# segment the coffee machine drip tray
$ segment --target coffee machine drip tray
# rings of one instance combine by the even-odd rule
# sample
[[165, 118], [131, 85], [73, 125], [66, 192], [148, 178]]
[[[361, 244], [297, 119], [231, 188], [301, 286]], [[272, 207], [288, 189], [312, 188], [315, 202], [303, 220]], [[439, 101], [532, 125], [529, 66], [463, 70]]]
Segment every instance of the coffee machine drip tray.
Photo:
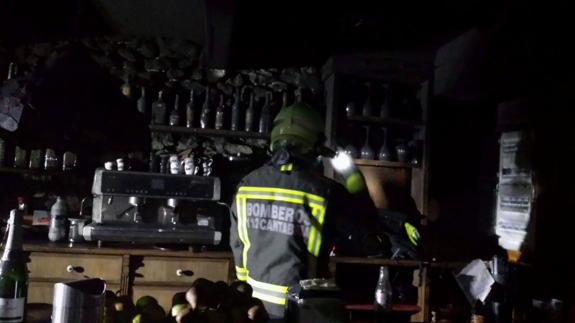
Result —
[[85, 240], [90, 241], [132, 242], [159, 243], [173, 243], [190, 244], [215, 245], [220, 244], [222, 233], [209, 227], [191, 225], [180, 226], [174, 227], [142, 224], [134, 225], [120, 225], [92, 223], [83, 227], [83, 235]]

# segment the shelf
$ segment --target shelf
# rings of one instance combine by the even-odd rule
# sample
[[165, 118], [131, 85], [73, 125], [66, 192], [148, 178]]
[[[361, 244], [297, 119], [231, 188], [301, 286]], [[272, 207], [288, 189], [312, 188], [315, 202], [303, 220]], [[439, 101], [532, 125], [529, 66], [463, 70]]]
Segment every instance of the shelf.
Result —
[[178, 126], [156, 125], [150, 125], [149, 127], [152, 132], [174, 133], [187, 134], [199, 135], [203, 136], [226, 137], [244, 138], [253, 139], [260, 139], [269, 140], [269, 134], [264, 134], [256, 132], [235, 131], [229, 130], [206, 129], [198, 128], [190, 128]]
[[396, 267], [404, 267], [417, 268], [421, 267], [438, 268], [449, 269], [460, 268], [468, 263], [465, 261], [431, 261], [417, 260], [401, 259], [401, 260], [385, 258], [349, 257], [345, 256], [335, 256], [330, 258], [330, 263], [335, 264], [351, 264], [370, 265], [374, 265]]
[[25, 175], [50, 176], [66, 174], [72, 173], [70, 171], [50, 170], [36, 169], [22, 168], [18, 168], [0, 167], [0, 173], [19, 174]]
[[[414, 304], [393, 304], [392, 307], [391, 311], [394, 312], [406, 312], [415, 313], [420, 311], [420, 307], [418, 305]], [[346, 310], [367, 311], [374, 311], [374, 305], [372, 304], [346, 304]]]
[[405, 119], [392, 118], [388, 118], [372, 116], [348, 116], [347, 120], [354, 122], [370, 124], [377, 125], [397, 127], [406, 128], [417, 129], [425, 127], [420, 121], [409, 120]]
[[354, 163], [358, 166], [368, 166], [379, 167], [400, 168], [411, 168], [414, 167], [410, 164], [403, 163], [399, 162], [390, 161], [372, 160], [358, 159], [354, 159]]

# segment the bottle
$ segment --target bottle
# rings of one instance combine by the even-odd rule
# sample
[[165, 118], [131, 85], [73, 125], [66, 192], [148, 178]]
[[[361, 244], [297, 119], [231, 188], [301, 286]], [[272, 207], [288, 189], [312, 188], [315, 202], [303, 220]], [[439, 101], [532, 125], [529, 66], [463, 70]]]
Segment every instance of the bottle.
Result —
[[195, 112], [194, 95], [194, 91], [193, 88], [190, 92], [190, 97], [189, 101], [186, 105], [186, 127], [191, 129], [194, 125], [195, 119]]
[[16, 71], [16, 66], [14, 62], [10, 62], [8, 70], [8, 72], [6, 80], [10, 80], [15, 77]]
[[166, 114], [166, 105], [162, 98], [163, 92], [164, 91], [159, 91], [158, 93], [158, 97], [157, 101], [153, 102], [151, 107], [152, 111], [152, 120], [153, 124], [156, 124], [161, 125], [165, 124]]
[[146, 97], [145, 88], [146, 87], [142, 87], [141, 90], [141, 94], [137, 101], [137, 110], [144, 115], [146, 114], [146, 100], [145, 95]]
[[246, 110], [245, 121], [245, 128], [244, 130], [248, 132], [252, 131], [252, 129], [254, 121], [255, 113], [254, 100], [254, 96], [253, 91], [250, 95], [250, 99], [248, 109]]
[[271, 100], [271, 93], [267, 92], [266, 95], [265, 101], [260, 114], [259, 127], [259, 133], [269, 133], [271, 124], [271, 111], [270, 113], [271, 106], [270, 108]]
[[126, 63], [124, 63], [123, 70], [124, 68], [124, 72], [123, 79], [124, 83], [121, 86], [121, 91], [124, 96], [128, 98], [132, 98], [132, 91], [130, 83], [130, 73], [129, 71]]
[[17, 208], [20, 213], [24, 216], [28, 214], [28, 206], [25, 201], [25, 198], [21, 196], [17, 197]]
[[63, 240], [66, 236], [67, 208], [66, 204], [62, 197], [58, 196], [56, 202], [52, 205], [50, 213], [51, 217], [50, 222], [48, 237], [50, 241], [54, 242]]
[[216, 129], [220, 130], [224, 128], [224, 124], [225, 120], [224, 121], [225, 115], [225, 111], [224, 94], [220, 95], [220, 99], [219, 104], [216, 110], [215, 125], [215, 129]]
[[211, 113], [209, 101], [209, 88], [206, 88], [205, 95], [205, 100], [202, 109], [200, 119], [200, 126], [203, 130], [204, 129], [208, 128], [210, 120], [210, 115]]
[[170, 114], [169, 121], [169, 125], [172, 126], [179, 126], [180, 124], [180, 120], [179, 101], [179, 95], [176, 95], [175, 98], [174, 104], [174, 108]]
[[233, 131], [238, 131], [240, 126], [239, 121], [241, 108], [240, 95], [240, 90], [236, 88], [236, 91], [234, 95], [234, 102], [232, 107], [231, 116], [231, 122], [230, 129]]
[[282, 108], [284, 108], [288, 106], [289, 104], [289, 94], [287, 90], [283, 92], [282, 99]]
[[367, 95], [366, 95], [362, 110], [362, 115], [365, 116], [371, 116], [373, 111], [372, 98], [372, 87], [371, 83], [367, 83], [366, 85], [367, 89]]
[[392, 307], [392, 289], [391, 284], [389, 278], [389, 272], [387, 266], [381, 266], [380, 269], [379, 276], [375, 291], [374, 310], [377, 312], [386, 312], [391, 311]]
[[4, 242], [4, 251], [0, 260], [0, 322], [24, 322], [25, 318], [25, 311], [28, 283], [28, 272], [25, 258], [22, 248], [22, 233], [21, 229], [22, 221], [22, 214], [17, 210], [11, 210], [8, 225], [8, 234], [7, 238]]

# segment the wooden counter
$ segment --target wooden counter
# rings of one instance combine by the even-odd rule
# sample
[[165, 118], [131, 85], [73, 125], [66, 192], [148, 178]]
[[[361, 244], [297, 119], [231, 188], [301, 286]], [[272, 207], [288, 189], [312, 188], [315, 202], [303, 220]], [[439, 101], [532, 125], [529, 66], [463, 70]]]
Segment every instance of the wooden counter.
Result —
[[28, 265], [30, 276], [28, 295], [28, 303], [52, 303], [53, 284], [58, 282], [95, 277], [104, 279], [108, 285], [107, 289], [131, 297], [135, 300], [144, 295], [154, 296], [166, 311], [170, 309], [172, 297], [175, 293], [187, 290], [195, 279], [204, 278], [214, 281], [222, 280], [228, 282], [232, 281], [235, 273], [231, 252], [222, 251], [163, 250], [128, 244], [99, 247], [92, 244], [76, 244], [71, 247], [67, 244], [52, 243], [40, 241], [25, 243], [24, 250], [30, 252], [30, 261]]

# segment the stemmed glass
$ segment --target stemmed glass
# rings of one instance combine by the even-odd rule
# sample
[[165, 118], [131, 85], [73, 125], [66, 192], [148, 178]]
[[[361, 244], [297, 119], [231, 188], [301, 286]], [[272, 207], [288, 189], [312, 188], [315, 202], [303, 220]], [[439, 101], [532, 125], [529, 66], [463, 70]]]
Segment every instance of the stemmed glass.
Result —
[[364, 144], [360, 152], [361, 159], [370, 160], [374, 159], [374, 153], [373, 149], [369, 146], [369, 136], [370, 128], [369, 126], [365, 126], [366, 130], [366, 136]]
[[379, 150], [378, 155], [378, 159], [380, 160], [387, 161], [391, 161], [392, 157], [391, 152], [387, 146], [387, 129], [384, 127], [382, 128], [383, 132], [383, 142]]

